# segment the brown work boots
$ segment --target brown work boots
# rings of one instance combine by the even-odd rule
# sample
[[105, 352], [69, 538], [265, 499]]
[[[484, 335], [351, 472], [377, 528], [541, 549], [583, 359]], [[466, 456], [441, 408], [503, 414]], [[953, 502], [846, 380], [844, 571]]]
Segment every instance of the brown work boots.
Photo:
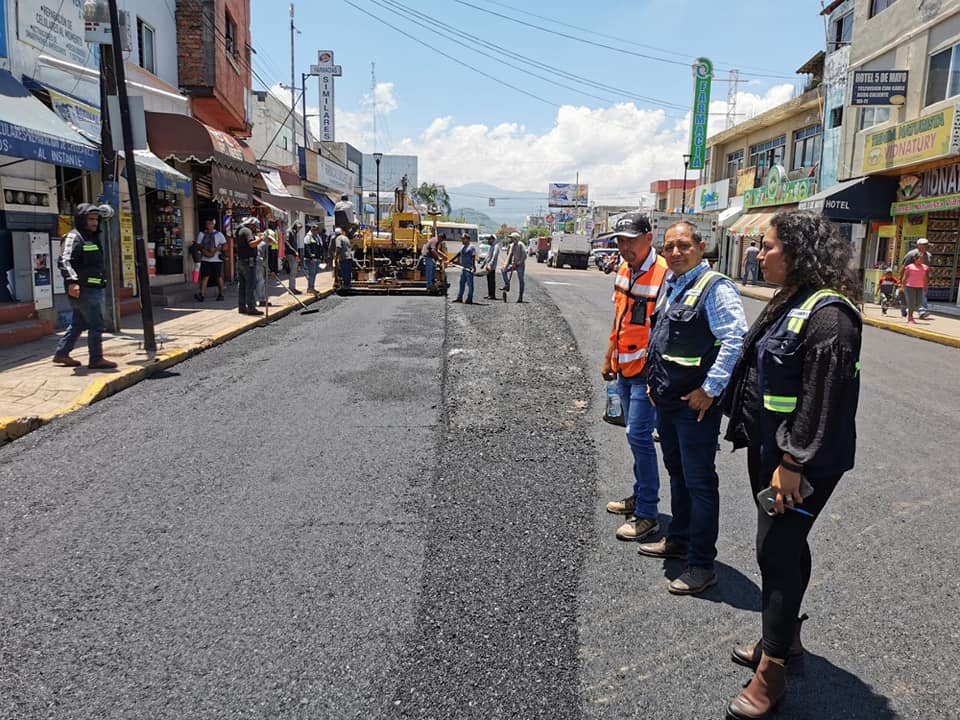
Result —
[[762, 653], [755, 675], [745, 689], [730, 702], [727, 711], [727, 720], [762, 720], [769, 717], [783, 697], [785, 689], [785, 671], [784, 660], [776, 659]]
[[[788, 654], [786, 666], [788, 674], [802, 674], [804, 669], [804, 651], [800, 635], [802, 623], [809, 618], [804, 613], [797, 621], [794, 633], [794, 637]], [[760, 662], [762, 653], [761, 642], [759, 641], [751, 645], [739, 646], [734, 648], [731, 654], [732, 661], [745, 667], [756, 670]]]

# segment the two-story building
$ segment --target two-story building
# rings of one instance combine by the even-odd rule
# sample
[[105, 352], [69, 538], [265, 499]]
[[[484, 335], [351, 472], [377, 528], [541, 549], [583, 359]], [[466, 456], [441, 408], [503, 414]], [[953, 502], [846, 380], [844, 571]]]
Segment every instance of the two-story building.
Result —
[[958, 301], [960, 239], [960, 0], [918, 4], [901, 0], [856, 0], [847, 3], [852, 21], [849, 64], [850, 104], [845, 108], [837, 175], [855, 186], [865, 177], [876, 185], [887, 183], [888, 219], [871, 223], [864, 250], [865, 290], [870, 293], [873, 280], [883, 267], [896, 265], [921, 236], [929, 239], [932, 264], [929, 279], [930, 301]]
[[681, 212], [681, 208], [690, 211], [694, 201], [694, 196], [697, 185], [696, 179], [687, 179], [685, 183], [684, 179], [665, 179], [653, 181], [650, 185], [650, 193], [655, 196], [654, 205], [656, 210], [670, 212]]

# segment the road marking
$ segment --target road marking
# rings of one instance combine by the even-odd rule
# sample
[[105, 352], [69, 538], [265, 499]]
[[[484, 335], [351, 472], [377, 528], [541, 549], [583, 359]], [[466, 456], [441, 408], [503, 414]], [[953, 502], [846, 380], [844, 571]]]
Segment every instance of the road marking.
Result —
[[542, 284], [549, 285], [557, 285], [570, 286], [573, 284], [571, 283], [566, 282], [548, 281], [544, 281], [544, 283]]

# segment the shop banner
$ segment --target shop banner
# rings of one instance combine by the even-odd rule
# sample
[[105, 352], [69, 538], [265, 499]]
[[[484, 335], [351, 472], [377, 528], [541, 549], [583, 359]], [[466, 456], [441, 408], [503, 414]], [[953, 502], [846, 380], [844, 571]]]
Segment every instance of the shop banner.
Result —
[[713, 66], [711, 60], [704, 58], [699, 58], [693, 66], [693, 73], [695, 82], [691, 124], [691, 136], [688, 168], [692, 170], [701, 170], [705, 167], [707, 142], [711, 85], [713, 73]]
[[588, 204], [588, 186], [584, 184], [560, 183], [550, 183], [548, 190], [548, 206], [561, 208], [564, 207], [586, 207]]
[[710, 184], [698, 186], [696, 189], [695, 202], [695, 212], [703, 212], [718, 211], [727, 208], [729, 204], [729, 180], [726, 179]]
[[888, 71], [854, 71], [852, 89], [851, 106], [897, 106], [905, 104], [908, 82], [909, 71], [902, 70], [892, 70]]
[[17, 35], [20, 40], [45, 54], [84, 66], [91, 66], [93, 58], [84, 39], [83, 3], [78, 0], [70, 0], [66, 2], [58, 0], [16, 0]]
[[816, 180], [812, 178], [804, 178], [791, 181], [787, 180], [787, 170], [781, 165], [774, 165], [770, 170], [764, 184], [759, 188], [747, 190], [743, 193], [743, 205], [745, 210], [757, 207], [762, 207], [797, 203], [816, 193]]
[[888, 129], [866, 134], [864, 138], [862, 168], [864, 174], [910, 165], [957, 153], [957, 147], [952, 140], [953, 136], [960, 131], [956, 124], [960, 117], [956, 105]]
[[136, 293], [136, 264], [134, 238], [132, 213], [122, 211], [119, 215], [120, 242], [122, 275], [124, 288], [131, 289]]
[[99, 144], [101, 140], [101, 119], [99, 109], [95, 107], [63, 94], [50, 88], [46, 88], [49, 95], [53, 111], [75, 129], [89, 139]]
[[753, 189], [756, 181], [756, 166], [750, 166], [752, 167], [742, 169], [737, 172], [737, 184], [736, 195], [741, 196], [747, 191]]
[[305, 179], [309, 181], [343, 194], [352, 194], [355, 184], [355, 177], [353, 172], [322, 157], [314, 151], [301, 149], [301, 161]]
[[960, 194], [954, 194], [895, 203], [893, 203], [891, 212], [892, 216], [908, 215], [960, 209]]

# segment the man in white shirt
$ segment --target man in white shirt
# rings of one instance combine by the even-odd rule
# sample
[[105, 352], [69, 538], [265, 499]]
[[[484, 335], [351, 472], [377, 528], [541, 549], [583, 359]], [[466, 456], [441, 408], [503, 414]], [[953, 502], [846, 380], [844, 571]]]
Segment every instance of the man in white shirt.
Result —
[[523, 303], [524, 281], [525, 264], [527, 256], [526, 248], [520, 239], [520, 233], [515, 231], [510, 234], [511, 243], [507, 249], [505, 265], [502, 272], [504, 286], [502, 290], [504, 302], [510, 289], [510, 273], [516, 272], [518, 280], [518, 287], [519, 293], [517, 303]]
[[202, 302], [205, 297], [206, 288], [210, 282], [215, 282], [218, 288], [217, 301], [224, 301], [223, 292], [224, 285], [222, 269], [222, 254], [227, 241], [221, 232], [216, 230], [216, 219], [211, 217], [205, 220], [205, 228], [198, 236], [196, 243], [200, 246], [201, 252], [200, 279], [200, 291], [194, 295], [196, 300]]
[[496, 270], [499, 260], [501, 245], [500, 239], [493, 235], [493, 241], [490, 246], [484, 263], [483, 268], [486, 273], [488, 289], [488, 294], [487, 299], [496, 300]]

